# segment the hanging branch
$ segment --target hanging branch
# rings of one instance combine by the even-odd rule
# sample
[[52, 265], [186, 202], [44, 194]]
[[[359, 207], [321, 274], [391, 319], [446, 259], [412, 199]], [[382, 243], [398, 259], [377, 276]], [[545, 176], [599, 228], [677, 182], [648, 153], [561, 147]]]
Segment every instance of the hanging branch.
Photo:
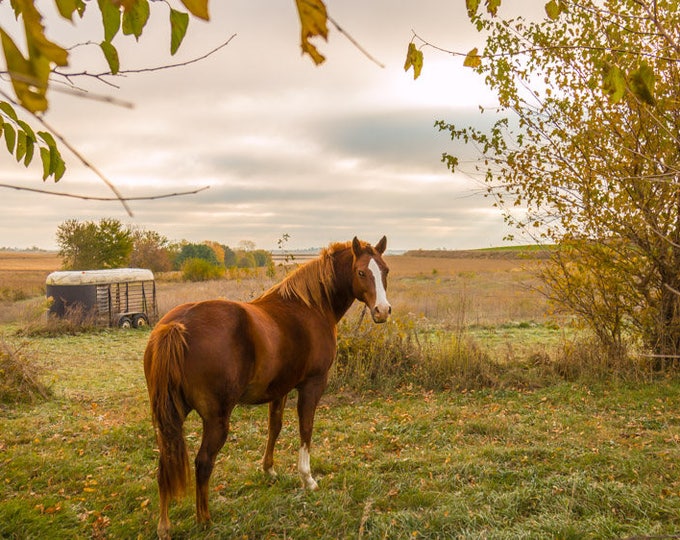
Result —
[[[105, 176], [103, 172], [81, 154], [64, 136], [45, 120], [44, 115], [26, 109], [37, 121], [57, 138], [84, 166], [92, 171], [114, 194], [115, 198], [92, 197], [70, 194], [57, 193], [33, 188], [27, 188], [5, 184], [0, 184], [1, 187], [47, 194], [70, 197], [86, 200], [118, 200], [122, 205], [129, 216], [133, 218], [133, 213], [127, 202], [134, 200], [150, 200], [196, 193], [208, 188], [209, 186], [193, 191], [138, 198], [133, 198], [124, 197], [115, 185]], [[236, 34], [232, 34], [225, 42], [199, 57], [183, 62], [150, 68], [121, 71], [117, 75], [122, 75], [130, 73], [139, 73], [152, 72], [186, 66], [203, 60], [214, 54], [226, 46], [235, 38]], [[113, 86], [110, 82], [103, 78], [108, 75], [114, 76], [110, 73], [92, 74], [87, 72], [75, 73], [63, 73], [55, 69], [52, 73], [62, 77], [71, 85], [71, 78], [83, 76], [93, 77], [100, 81]], [[117, 102], [112, 99], [97, 95], [91, 97], [87, 92], [65, 88], [60, 90], [76, 94], [76, 96], [104, 101], [127, 107], [133, 106], [126, 102]], [[15, 106], [21, 106], [1, 89], [0, 96], [5, 100]]]

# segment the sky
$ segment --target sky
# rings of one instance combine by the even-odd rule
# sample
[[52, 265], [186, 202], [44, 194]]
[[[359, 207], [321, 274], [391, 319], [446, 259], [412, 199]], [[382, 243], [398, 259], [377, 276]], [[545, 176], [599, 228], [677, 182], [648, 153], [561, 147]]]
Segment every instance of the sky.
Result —
[[[152, 19], [138, 42], [121, 34], [113, 40], [121, 58], [121, 70], [135, 70], [185, 62], [199, 57], [233, 37], [227, 46], [205, 59], [179, 67], [106, 79], [111, 85], [90, 77], [72, 77], [78, 87], [134, 105], [132, 109], [52, 91], [46, 120], [127, 197], [146, 197], [210, 187], [198, 194], [129, 203], [134, 216], [130, 217], [119, 202], [87, 201], [0, 188], [4, 208], [0, 216], [0, 247], [56, 249], [56, 229], [65, 219], [94, 220], [113, 217], [127, 224], [156, 231], [173, 241], [216, 241], [233, 247], [246, 240], [263, 249], [273, 249], [286, 234], [288, 250], [318, 247], [356, 236], [374, 243], [386, 234], [389, 249], [469, 249], [504, 245], [503, 237], [510, 232], [476, 178], [449, 171], [440, 159], [443, 152], [466, 156], [471, 154], [433, 126], [437, 119], [463, 126], [480, 122], [478, 106], [495, 104], [480, 78], [457, 57], [426, 48], [422, 75], [416, 80], [403, 69], [406, 50], [414, 32], [444, 49], [465, 52], [484, 43], [467, 18], [464, 0], [422, 0], [415, 2], [388, 0], [326, 0], [329, 15], [385, 67], [378, 67], [331, 25], [328, 42], [314, 41], [327, 60], [318, 68], [300, 50], [298, 13], [292, 0], [212, 0], [210, 23], [192, 19], [181, 50], [171, 58], [167, 4], [152, 1]], [[0, 183], [101, 197], [112, 196], [107, 186], [62, 146], [68, 170], [60, 182], [42, 181], [39, 159], [27, 169], [0, 151]], [[45, 12], [46, 35], [61, 44], [100, 42], [104, 34], [94, 5], [90, 5], [87, 18], [73, 25]], [[70, 71], [101, 72], [107, 68], [97, 45], [72, 49]], [[13, 14], [6, 1], [0, 5], [3, 26]], [[7, 92], [10, 84], [2, 79], [0, 86]]]

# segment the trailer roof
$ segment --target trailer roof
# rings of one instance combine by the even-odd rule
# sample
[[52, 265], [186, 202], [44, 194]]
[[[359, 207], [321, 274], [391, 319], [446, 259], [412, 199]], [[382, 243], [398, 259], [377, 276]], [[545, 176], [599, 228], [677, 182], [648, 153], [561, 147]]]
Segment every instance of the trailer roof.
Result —
[[118, 269], [111, 269], [76, 271], [61, 271], [53, 272], [47, 276], [46, 285], [87, 285], [149, 281], [154, 280], [154, 276], [151, 270], [135, 268], [122, 268]]

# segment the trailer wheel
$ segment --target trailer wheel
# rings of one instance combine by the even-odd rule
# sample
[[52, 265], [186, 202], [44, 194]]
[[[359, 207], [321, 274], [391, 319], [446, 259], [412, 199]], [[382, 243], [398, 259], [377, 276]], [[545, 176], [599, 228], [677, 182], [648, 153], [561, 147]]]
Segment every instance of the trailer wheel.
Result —
[[133, 316], [132, 321], [132, 326], [135, 328], [144, 328], [148, 326], [149, 322], [148, 317], [144, 314], [137, 314]]
[[132, 321], [129, 316], [124, 316], [120, 318], [118, 322], [118, 326], [121, 328], [128, 329], [132, 327]]

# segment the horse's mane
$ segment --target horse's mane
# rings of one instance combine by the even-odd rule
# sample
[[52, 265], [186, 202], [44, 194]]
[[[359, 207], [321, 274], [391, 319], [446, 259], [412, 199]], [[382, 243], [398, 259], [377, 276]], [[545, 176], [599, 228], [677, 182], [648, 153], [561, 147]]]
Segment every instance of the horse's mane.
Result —
[[308, 306], [329, 304], [334, 293], [335, 279], [335, 273], [333, 258], [335, 254], [351, 247], [350, 242], [332, 244], [323, 250], [318, 258], [308, 262], [296, 269], [281, 282], [267, 291], [263, 296], [266, 296], [277, 293], [286, 299], [297, 298]]

